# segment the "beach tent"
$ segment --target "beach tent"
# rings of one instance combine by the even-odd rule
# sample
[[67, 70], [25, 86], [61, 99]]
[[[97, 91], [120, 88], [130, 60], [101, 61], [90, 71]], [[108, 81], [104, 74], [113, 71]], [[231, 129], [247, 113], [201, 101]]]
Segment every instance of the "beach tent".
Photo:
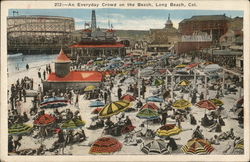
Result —
[[92, 145], [89, 151], [89, 154], [110, 154], [121, 150], [122, 146], [122, 142], [121, 144], [117, 139], [110, 137], [102, 137], [98, 139], [92, 144]]

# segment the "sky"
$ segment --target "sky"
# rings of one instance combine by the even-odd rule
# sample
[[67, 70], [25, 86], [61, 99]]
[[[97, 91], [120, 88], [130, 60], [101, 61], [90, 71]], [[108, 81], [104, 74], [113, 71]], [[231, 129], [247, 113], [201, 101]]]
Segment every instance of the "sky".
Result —
[[[218, 10], [176, 10], [142, 9], [119, 9], [103, 8], [101, 9], [95, 9], [96, 12], [97, 26], [101, 28], [108, 28], [108, 22], [109, 20], [114, 29], [135, 30], [146, 30], [159, 28], [163, 28], [168, 18], [168, 14], [170, 14], [170, 19], [172, 20], [174, 27], [178, 28], [178, 24], [182, 19], [190, 18], [195, 15], [220, 15], [224, 14], [229, 17], [233, 18], [238, 16], [243, 18], [243, 11]], [[74, 18], [75, 22], [75, 29], [84, 29], [84, 22], [91, 22], [91, 13], [92, 9], [9, 9], [9, 16], [12, 16], [14, 10], [19, 12], [19, 15], [40, 15], [61, 16], [70, 17]]]

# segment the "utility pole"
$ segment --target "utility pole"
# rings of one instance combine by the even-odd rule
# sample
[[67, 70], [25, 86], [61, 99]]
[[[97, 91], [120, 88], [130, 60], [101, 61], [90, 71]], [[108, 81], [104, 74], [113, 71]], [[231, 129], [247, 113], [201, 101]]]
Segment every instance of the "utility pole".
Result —
[[140, 86], [140, 79], [141, 75], [140, 72], [141, 74], [140, 70], [141, 71], [139, 66], [138, 73], [138, 97], [139, 101], [141, 97], [140, 91], [141, 87], [140, 89], [141, 84]]

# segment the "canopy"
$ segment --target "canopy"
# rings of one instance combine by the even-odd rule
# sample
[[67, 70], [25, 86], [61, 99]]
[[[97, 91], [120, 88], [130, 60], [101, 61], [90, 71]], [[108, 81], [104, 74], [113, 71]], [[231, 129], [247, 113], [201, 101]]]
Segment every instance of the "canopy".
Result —
[[159, 110], [159, 108], [155, 103], [149, 102], [150, 103], [146, 103], [146, 104], [142, 106], [140, 110], [147, 108], [155, 110]]
[[128, 94], [125, 95], [120, 98], [125, 101], [131, 102], [136, 100], [137, 99], [133, 96]]
[[192, 105], [189, 101], [182, 99], [180, 100], [178, 100], [174, 102], [172, 106], [177, 109], [185, 109], [192, 106]]
[[215, 72], [221, 69], [221, 67], [217, 64], [209, 64], [211, 65], [207, 65], [204, 69], [205, 72]]
[[160, 136], [169, 136], [179, 134], [182, 130], [174, 124], [167, 124], [165, 125], [160, 127], [156, 132], [157, 135]]
[[201, 108], [204, 108], [210, 110], [215, 110], [217, 107], [214, 103], [208, 100], [203, 100], [199, 101], [196, 105]]
[[182, 86], [186, 86], [190, 85], [190, 81], [186, 80], [181, 80], [183, 81], [180, 81], [178, 85]]
[[217, 106], [221, 106], [224, 105], [223, 101], [222, 101], [219, 99], [216, 98], [208, 100], [210, 101]]
[[75, 129], [80, 128], [84, 126], [85, 126], [85, 121], [83, 121], [78, 119], [76, 120], [72, 120], [66, 121], [66, 122], [62, 124], [61, 128], [64, 129]]
[[11, 126], [8, 131], [9, 135], [22, 135], [30, 133], [32, 129], [33, 128], [29, 126], [24, 124], [15, 124]]
[[92, 85], [90, 85], [84, 88], [84, 92], [92, 91], [92, 90], [96, 89], [96, 86]]
[[109, 117], [117, 114], [125, 110], [131, 106], [132, 105], [128, 102], [126, 101], [122, 101], [123, 100], [119, 101], [113, 102], [112, 103], [105, 105], [105, 107], [100, 111], [99, 116], [99, 117], [103, 118], [102, 117], [106, 118], [104, 117]]
[[196, 139], [192, 139], [188, 141], [186, 145], [184, 145], [181, 149], [184, 153], [189, 154], [210, 154], [214, 149], [208, 141], [204, 139], [200, 139], [194, 138]]
[[146, 100], [148, 103], [148, 101], [155, 102], [163, 102], [164, 101], [163, 98], [161, 98], [157, 96], [150, 96], [152, 97], [148, 97]]
[[108, 154], [116, 152], [121, 150], [122, 146], [122, 142], [121, 144], [117, 139], [110, 137], [104, 137], [97, 139], [93, 144], [90, 149], [89, 153], [92, 154]]
[[105, 104], [99, 100], [95, 100], [97, 101], [92, 101], [90, 105], [88, 106], [91, 107], [103, 107]]
[[144, 146], [142, 147], [141, 151], [146, 154], [167, 154], [168, 152], [167, 148], [166, 147], [167, 143], [164, 140], [160, 139], [156, 139], [158, 140], [153, 140], [145, 144], [143, 143]]
[[57, 119], [53, 116], [48, 114], [45, 114], [40, 116], [35, 120], [34, 121], [34, 125], [41, 126], [47, 126], [55, 122], [56, 120]]
[[152, 109], [146, 108], [141, 110], [137, 113], [136, 117], [141, 118], [139, 119], [144, 119], [151, 120], [159, 118], [160, 115], [159, 115], [157, 111], [156, 111]]

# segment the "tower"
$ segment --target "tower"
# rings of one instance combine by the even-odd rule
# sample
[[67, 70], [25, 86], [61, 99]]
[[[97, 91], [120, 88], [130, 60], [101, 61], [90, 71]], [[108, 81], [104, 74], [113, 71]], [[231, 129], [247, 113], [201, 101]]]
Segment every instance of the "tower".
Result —
[[56, 76], [60, 77], [64, 77], [68, 74], [70, 73], [70, 65], [71, 61], [66, 55], [63, 51], [62, 48], [59, 54], [56, 59], [55, 64], [55, 70]]
[[169, 28], [173, 27], [173, 24], [171, 20], [170, 19], [170, 14], [168, 14], [168, 19], [166, 23], [165, 24], [165, 28]]
[[91, 30], [94, 31], [95, 31], [96, 27], [96, 19], [95, 10], [92, 10], [91, 23]]

